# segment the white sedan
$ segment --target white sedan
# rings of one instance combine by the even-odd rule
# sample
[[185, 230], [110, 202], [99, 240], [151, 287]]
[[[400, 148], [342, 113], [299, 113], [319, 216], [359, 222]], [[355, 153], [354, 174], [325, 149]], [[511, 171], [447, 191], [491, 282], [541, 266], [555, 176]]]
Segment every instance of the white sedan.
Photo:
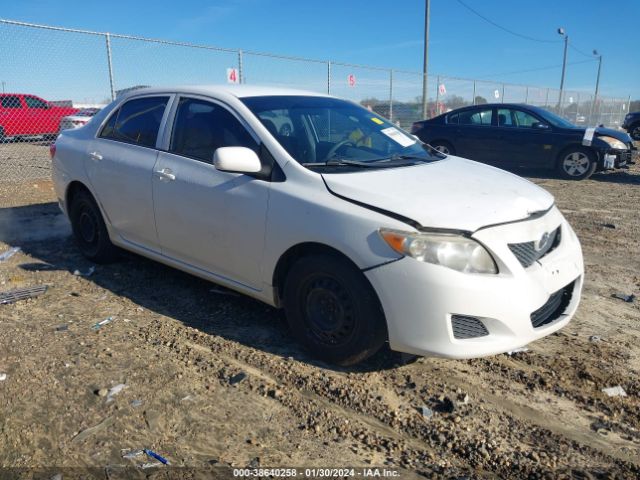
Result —
[[[583, 262], [580, 243], [549, 193], [528, 181], [495, 168], [437, 152], [383, 118], [351, 102], [316, 93], [242, 86], [210, 86], [136, 90], [112, 103], [97, 114], [85, 128], [63, 131], [52, 148], [54, 182], [60, 205], [70, 220], [77, 243], [84, 256], [98, 263], [115, 259], [118, 246], [212, 281], [284, 309], [293, 334], [314, 356], [346, 366], [367, 358], [388, 342], [392, 350], [456, 358], [469, 358], [509, 351], [552, 333], [567, 324], [578, 307], [583, 281]], [[284, 134], [273, 122], [275, 117], [291, 126]]]
[[63, 131], [62, 130], [79, 128], [87, 124], [91, 119], [94, 116], [100, 111], [100, 108], [91, 107], [93, 108], [83, 108], [76, 112], [75, 114], [63, 117], [60, 121], [59, 131]]

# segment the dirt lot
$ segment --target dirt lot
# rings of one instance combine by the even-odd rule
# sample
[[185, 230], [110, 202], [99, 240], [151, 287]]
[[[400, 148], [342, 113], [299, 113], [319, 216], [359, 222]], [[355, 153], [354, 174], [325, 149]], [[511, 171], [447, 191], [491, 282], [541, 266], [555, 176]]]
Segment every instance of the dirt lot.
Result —
[[[42, 284], [50, 288], [38, 298], [0, 307], [0, 372], [7, 376], [0, 384], [0, 467], [38, 467], [49, 476], [62, 472], [64, 478], [93, 467], [98, 478], [117, 478], [138, 473], [229, 476], [224, 467], [388, 467], [402, 473], [402, 478], [639, 478], [640, 470], [640, 301], [628, 303], [612, 297], [612, 293], [640, 294], [640, 169], [637, 164], [631, 171], [596, 176], [582, 183], [542, 178], [532, 179], [552, 193], [582, 240], [586, 263], [586, 284], [581, 305], [573, 322], [560, 332], [530, 345], [528, 352], [464, 361], [424, 358], [400, 366], [399, 357], [385, 352], [357, 369], [338, 369], [312, 360], [292, 342], [279, 312], [247, 298], [216, 293], [212, 284], [129, 254], [115, 265], [99, 266], [89, 278], [72, 274], [92, 266], [77, 253], [48, 182], [0, 183], [0, 253], [13, 245], [23, 250], [0, 265], [0, 290]], [[122, 459], [121, 449], [149, 448], [169, 459], [172, 465], [193, 470], [132, 469], [149, 458]], [[600, 389], [621, 385], [627, 397], [608, 397]], [[127, 387], [109, 400], [107, 389], [123, 383]], [[111, 315], [114, 321], [95, 331], [90, 327]], [[422, 405], [435, 411], [431, 417], [422, 416]]]

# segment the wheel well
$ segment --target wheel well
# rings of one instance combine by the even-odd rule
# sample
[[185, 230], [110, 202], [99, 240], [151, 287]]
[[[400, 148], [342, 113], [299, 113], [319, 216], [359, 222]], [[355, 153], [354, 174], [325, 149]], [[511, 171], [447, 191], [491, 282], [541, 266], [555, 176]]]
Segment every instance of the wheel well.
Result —
[[80, 191], [84, 191], [90, 194], [92, 193], [89, 190], [84, 184], [79, 181], [72, 181], [67, 188], [65, 203], [66, 208], [67, 212], [74, 198]]
[[281, 306], [281, 297], [283, 290], [285, 280], [290, 269], [298, 259], [307, 256], [321, 254], [331, 255], [346, 261], [359, 270], [361, 269], [345, 254], [334, 248], [324, 244], [312, 242], [306, 242], [294, 246], [288, 249], [279, 259], [273, 274], [274, 298], [276, 306]]
[[591, 148], [586, 147], [580, 143], [575, 143], [567, 146], [560, 150], [557, 156], [556, 161], [556, 165], [559, 165], [563, 157], [566, 153], [572, 149], [589, 151], [595, 158], [596, 162], [599, 160], [599, 156], [598, 152]]

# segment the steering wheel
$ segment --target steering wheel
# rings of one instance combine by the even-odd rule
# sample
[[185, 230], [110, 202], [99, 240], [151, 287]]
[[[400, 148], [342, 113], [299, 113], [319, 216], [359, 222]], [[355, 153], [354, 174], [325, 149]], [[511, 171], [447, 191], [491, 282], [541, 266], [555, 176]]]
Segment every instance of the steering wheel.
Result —
[[329, 151], [326, 156], [326, 160], [330, 160], [336, 153], [339, 149], [346, 145], [350, 145], [356, 148], [356, 144], [350, 139], [346, 139], [339, 142], [332, 147]]

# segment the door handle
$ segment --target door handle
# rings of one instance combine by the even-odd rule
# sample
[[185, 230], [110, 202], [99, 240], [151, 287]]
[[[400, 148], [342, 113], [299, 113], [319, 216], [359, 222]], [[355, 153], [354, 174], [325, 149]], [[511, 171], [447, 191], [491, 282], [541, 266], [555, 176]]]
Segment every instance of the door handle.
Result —
[[176, 176], [173, 174], [171, 169], [167, 168], [164, 168], [160, 170], [155, 172], [161, 180], [162, 179], [172, 181], [176, 179]]
[[95, 152], [90, 152], [89, 155], [92, 159], [97, 160], [99, 160], [98, 161], [103, 159], [103, 157], [100, 153], [93, 151]]

